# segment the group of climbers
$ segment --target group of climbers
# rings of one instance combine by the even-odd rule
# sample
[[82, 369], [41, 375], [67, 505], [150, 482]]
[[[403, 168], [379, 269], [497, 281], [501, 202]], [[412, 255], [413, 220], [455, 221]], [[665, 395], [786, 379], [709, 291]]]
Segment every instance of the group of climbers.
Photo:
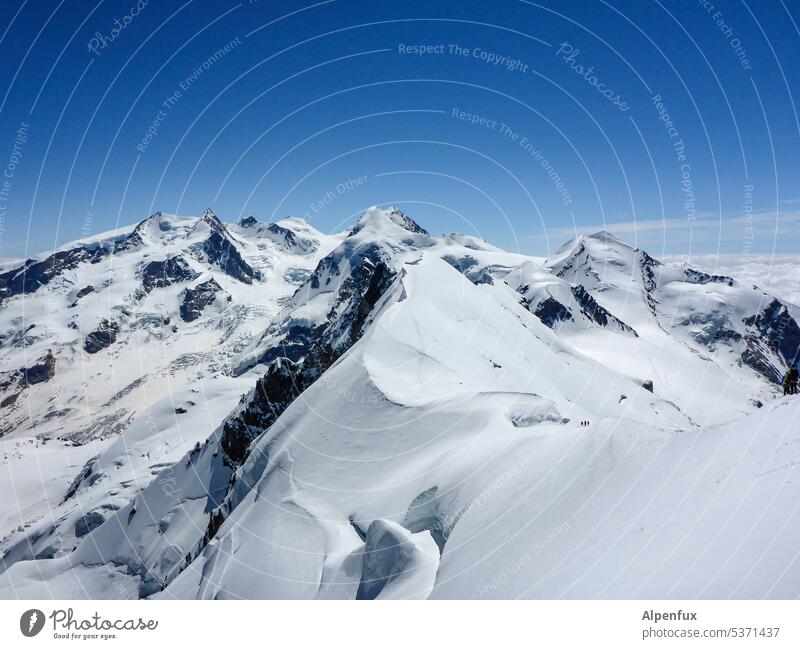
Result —
[[797, 394], [798, 390], [798, 371], [797, 364], [793, 363], [785, 374], [783, 381], [784, 395], [792, 394]]

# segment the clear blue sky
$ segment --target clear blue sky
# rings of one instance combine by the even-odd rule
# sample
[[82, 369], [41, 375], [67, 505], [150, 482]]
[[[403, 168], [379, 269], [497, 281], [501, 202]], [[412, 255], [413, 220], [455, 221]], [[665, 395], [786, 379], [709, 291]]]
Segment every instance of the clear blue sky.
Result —
[[196, 215], [209, 206], [229, 222], [251, 213], [262, 221], [301, 215], [323, 231], [341, 230], [362, 208], [395, 203], [434, 233], [461, 231], [480, 235], [506, 248], [544, 254], [577, 232], [606, 227], [658, 254], [688, 252], [796, 252], [800, 241], [799, 165], [800, 4], [796, 0], [570, 1], [453, 1], [205, 2], [34, 0], [0, 6], [3, 64], [0, 73], [1, 257], [23, 257], [79, 237], [135, 222], [157, 210]]

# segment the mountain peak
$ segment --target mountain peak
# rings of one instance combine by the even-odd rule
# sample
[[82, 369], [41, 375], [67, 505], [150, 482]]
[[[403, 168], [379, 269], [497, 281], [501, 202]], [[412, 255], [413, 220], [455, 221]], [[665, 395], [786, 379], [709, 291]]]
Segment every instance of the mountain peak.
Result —
[[140, 232], [152, 225], [156, 225], [160, 224], [166, 215], [163, 211], [157, 211], [139, 222], [134, 228], [133, 232], [139, 231]]
[[227, 228], [224, 223], [220, 220], [212, 209], [206, 208], [186, 236], [192, 236], [198, 233], [218, 233], [227, 239]]
[[385, 209], [376, 206], [372, 206], [363, 213], [351, 231], [351, 236], [358, 233], [365, 228], [381, 228], [394, 226], [398, 226], [412, 233], [426, 236], [430, 236], [428, 232], [394, 206], [390, 206]]
[[602, 246], [609, 246], [616, 248], [620, 251], [632, 251], [635, 249], [624, 240], [605, 230], [601, 230], [590, 234], [581, 233], [566, 242], [556, 250], [550, 258], [551, 261], [564, 258], [587, 250], [591, 254], [605, 256], [608, 250]]
[[601, 230], [592, 234], [586, 235], [584, 236], [587, 238], [600, 241], [607, 243], [616, 243], [631, 247], [627, 242], [612, 233], [605, 230]]
[[291, 225], [297, 227], [308, 229], [312, 227], [304, 218], [295, 216], [289, 216], [291, 217], [286, 217], [276, 222], [280, 225], [287, 226]]
[[139, 222], [131, 232], [116, 247], [117, 252], [128, 250], [145, 245], [145, 242], [153, 238], [157, 238], [161, 232], [169, 231], [171, 227], [170, 219], [173, 217], [161, 211], [158, 211]]
[[222, 226], [222, 223], [213, 210], [207, 207], [203, 212], [203, 213], [200, 219], [214, 225]]

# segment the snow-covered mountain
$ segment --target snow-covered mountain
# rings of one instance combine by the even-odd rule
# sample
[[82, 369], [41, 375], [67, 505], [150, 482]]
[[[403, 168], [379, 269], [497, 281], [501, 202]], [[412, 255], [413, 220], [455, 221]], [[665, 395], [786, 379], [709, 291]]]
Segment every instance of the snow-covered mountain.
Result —
[[[296, 218], [266, 225], [249, 218], [228, 226], [208, 211], [200, 219], [154, 215], [131, 230], [70, 247], [0, 275], [3, 381], [7, 482], [16, 502], [2, 515], [0, 595], [7, 597], [84, 597], [277, 598], [797, 596], [792, 543], [772, 542], [779, 530], [797, 531], [798, 523], [771, 515], [799, 495], [787, 478], [795, 467], [790, 426], [799, 411], [791, 397], [778, 399], [778, 381], [800, 346], [797, 309], [749, 284], [654, 259], [606, 233], [574, 239], [546, 261], [506, 252], [463, 234], [433, 237], [400, 210], [370, 208], [347, 233], [327, 237]], [[773, 568], [753, 572], [739, 559], [755, 548]], [[24, 479], [34, 460], [53, 479]]]
[[[0, 433], [6, 458], [2, 480], [10, 494], [27, 483], [28, 461], [13, 462], [25, 449], [47, 443], [54, 461], [41, 467], [40, 486], [27, 497], [10, 497], [0, 511], [0, 544], [15, 543], [24, 527], [34, 521], [58, 525], [66, 504], [57, 516], [53, 512], [63, 500], [75, 515], [61, 526], [70, 529], [92, 505], [71, 502], [69, 484], [84, 473], [85, 462], [110, 454], [121, 458], [114, 467], [114, 487], [95, 476], [99, 511], [107, 512], [126, 503], [135, 492], [150, 483], [154, 471], [177, 460], [227, 415], [254, 380], [250, 377], [234, 377], [229, 366], [264, 328], [325, 255], [340, 242], [341, 237], [324, 235], [299, 220], [290, 219], [274, 224], [260, 224], [250, 218], [237, 225], [225, 225], [209, 210], [200, 217], [178, 217], [158, 212], [133, 227], [72, 244], [0, 273]], [[52, 492], [44, 484], [52, 471], [61, 476], [67, 465], [72, 476], [57, 478], [62, 487]], [[65, 533], [59, 536], [58, 551], [79, 536]], [[83, 496], [93, 503], [91, 492]]]
[[61, 437], [77, 441], [107, 437], [126, 430], [137, 412], [155, 402], [167, 390], [175, 396], [175, 408], [186, 408], [191, 396], [181, 396], [218, 375], [279, 310], [281, 304], [314, 268], [321, 257], [338, 244], [340, 238], [326, 236], [294, 221], [270, 225], [283, 239], [248, 223], [226, 227], [209, 209], [199, 218], [185, 218], [156, 213], [131, 230], [71, 245], [0, 274], [0, 370], [4, 379], [0, 387], [3, 412], [1, 435], [35, 432], [38, 436]]
[[566, 244], [541, 266], [530, 262], [513, 271], [505, 280], [520, 292], [533, 312], [579, 350], [633, 378], [654, 383], [657, 393], [678, 406], [698, 424], [725, 422], [752, 410], [753, 405], [770, 397], [800, 347], [800, 332], [796, 320], [798, 309], [752, 285], [738, 283], [734, 278], [707, 273], [681, 265], [665, 265], [606, 232], [580, 237]]

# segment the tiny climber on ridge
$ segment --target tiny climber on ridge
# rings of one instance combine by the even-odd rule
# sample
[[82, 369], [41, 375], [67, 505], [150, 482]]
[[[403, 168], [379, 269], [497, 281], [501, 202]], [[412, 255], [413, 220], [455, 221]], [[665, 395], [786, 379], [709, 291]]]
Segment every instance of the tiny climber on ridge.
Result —
[[798, 377], [799, 379], [797, 363], [793, 362], [784, 376], [783, 383], [784, 395], [791, 394], [797, 394], [798, 390]]

